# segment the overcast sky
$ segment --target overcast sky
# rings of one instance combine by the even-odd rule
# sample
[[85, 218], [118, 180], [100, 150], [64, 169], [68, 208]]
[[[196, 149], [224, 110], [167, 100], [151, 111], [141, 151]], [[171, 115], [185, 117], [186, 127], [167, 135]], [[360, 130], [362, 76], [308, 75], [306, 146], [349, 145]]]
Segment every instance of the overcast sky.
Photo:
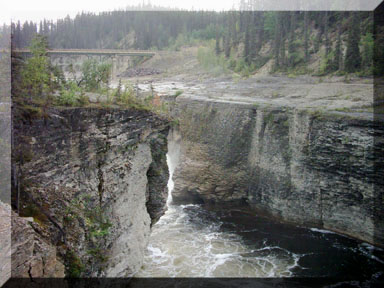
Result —
[[[63, 0], [3, 0], [6, 4], [1, 4], [0, 15], [0, 23], [9, 23], [11, 18], [14, 21], [20, 20], [22, 23], [26, 20], [38, 21], [45, 18], [54, 20], [59, 18], [63, 18], [67, 15], [74, 16], [81, 11], [94, 12], [98, 12], [115, 10], [120, 8], [124, 9], [129, 5], [135, 5], [143, 3], [143, 0]], [[229, 10], [237, 0], [166, 0], [154, 0], [150, 1], [152, 5], [174, 8], [196, 9], [215, 10]], [[144, 0], [144, 3], [148, 3], [148, 0]]]
[[[110, 11], [120, 9], [124, 9], [129, 5], [131, 6], [143, 3], [147, 4], [149, 0], [51, 0], [1, 0], [2, 2], [0, 9], [0, 25], [3, 23], [10, 23], [10, 20], [23, 22], [27, 20], [38, 21], [43, 19], [54, 20], [68, 16], [74, 17], [77, 13], [86, 12], [95, 12]], [[252, 0], [258, 3], [257, 8], [261, 7], [265, 10], [295, 10], [302, 9], [306, 4], [308, 10], [365, 10], [372, 11], [382, 0]], [[164, 7], [189, 9], [200, 10], [214, 10], [218, 11], [225, 10], [230, 10], [235, 5], [237, 9], [240, 0], [151, 0], [151, 4]]]

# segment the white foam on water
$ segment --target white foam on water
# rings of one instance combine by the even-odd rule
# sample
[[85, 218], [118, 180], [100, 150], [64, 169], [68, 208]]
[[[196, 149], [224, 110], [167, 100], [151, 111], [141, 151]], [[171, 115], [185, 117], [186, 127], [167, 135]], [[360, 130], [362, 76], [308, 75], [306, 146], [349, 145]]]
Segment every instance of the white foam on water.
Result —
[[364, 242], [365, 243], [361, 243], [361, 246], [368, 250], [372, 251], [376, 250], [377, 251], [384, 251], [384, 249], [376, 246], [374, 246], [368, 243]]
[[382, 264], [384, 264], [384, 260], [382, 259], [381, 259], [373, 254], [372, 254], [375, 250], [379, 251], [383, 251], [383, 249], [371, 245], [367, 243], [361, 243], [358, 248], [358, 249], [360, 252], [361, 253], [367, 257], [378, 262]]
[[322, 233], [325, 234], [338, 234], [334, 232], [329, 230], [314, 228], [310, 228], [311, 231], [316, 232]]
[[[222, 223], [215, 219], [211, 221], [198, 218], [205, 213], [199, 205], [172, 205], [172, 196], [169, 192], [168, 204], [168, 210], [152, 228], [149, 244], [145, 255], [143, 268], [134, 277], [287, 277], [292, 276], [291, 269], [297, 266], [299, 256], [276, 246], [270, 247], [266, 246], [255, 250], [246, 246], [239, 235], [232, 233], [226, 233], [219, 230]], [[170, 168], [170, 180], [168, 184], [169, 191], [173, 189], [172, 176], [174, 171]]]
[[[253, 250], [243, 244], [240, 236], [230, 233], [218, 232], [220, 224], [205, 226], [191, 222], [189, 217], [184, 210], [186, 207], [171, 205], [168, 211], [159, 222], [154, 225], [150, 241], [150, 248], [146, 251], [143, 268], [135, 277], [289, 277], [293, 275], [291, 270], [298, 266], [299, 255], [294, 254], [279, 247], [265, 247]], [[202, 209], [195, 205], [187, 205], [198, 209]]]
[[293, 275], [291, 270], [298, 266], [299, 256], [277, 246], [268, 246], [264, 241], [263, 248], [253, 249], [244, 244], [241, 237], [234, 233], [220, 231], [221, 222], [216, 219], [204, 219], [208, 214], [198, 205], [193, 204], [183, 205], [172, 205], [172, 192], [174, 185], [172, 177], [175, 168], [171, 158], [168, 154], [167, 161], [170, 175], [168, 187], [167, 211], [152, 228], [149, 244], [145, 254], [143, 267], [134, 277], [289, 277]]
[[172, 162], [169, 155], [167, 153], [166, 158], [166, 159], [169, 171], [169, 179], [167, 184], [168, 190], [168, 195], [166, 204], [168, 207], [169, 210], [169, 207], [172, 202], [172, 191], [174, 187], [173, 176], [173, 174], [175, 167], [173, 167]]

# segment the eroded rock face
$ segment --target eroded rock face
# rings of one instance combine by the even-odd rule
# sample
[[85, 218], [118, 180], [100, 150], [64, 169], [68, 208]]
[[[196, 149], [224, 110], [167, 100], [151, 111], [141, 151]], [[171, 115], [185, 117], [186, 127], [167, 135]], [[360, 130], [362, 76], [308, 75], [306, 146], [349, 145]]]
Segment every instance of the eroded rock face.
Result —
[[9, 204], [3, 203], [0, 199], [0, 288], [11, 276], [11, 207]]
[[[58, 248], [58, 256], [66, 262], [66, 275], [75, 277], [82, 276], [130, 277], [141, 267], [144, 250], [150, 231], [150, 226], [164, 213], [167, 194], [168, 171], [166, 162], [168, 122], [159, 118], [148, 112], [133, 110], [77, 108], [49, 111], [49, 118], [30, 121], [15, 119], [14, 124], [15, 145], [14, 158], [18, 183], [13, 183], [14, 191], [20, 186], [20, 215], [31, 216], [40, 224], [38, 232]], [[17, 199], [13, 203], [17, 207]]]
[[32, 227], [33, 224], [27, 219], [20, 217], [15, 213], [12, 213], [12, 275], [13, 278], [29, 278], [33, 279], [38, 278], [64, 278], [64, 265], [56, 258], [56, 248], [41, 237]]
[[245, 209], [251, 208], [258, 212], [289, 222], [320, 227], [336, 231], [379, 245], [384, 245], [384, 224], [382, 194], [384, 183], [377, 166], [384, 161], [384, 148], [383, 141], [384, 129], [382, 124], [368, 119], [357, 119], [347, 115], [318, 113], [303, 110], [236, 103], [228, 103], [217, 101], [195, 101], [186, 97], [178, 97], [173, 112], [180, 118], [180, 132], [182, 136], [180, 161], [173, 177], [175, 185], [172, 195], [175, 202], [233, 203], [237, 205], [243, 203]]

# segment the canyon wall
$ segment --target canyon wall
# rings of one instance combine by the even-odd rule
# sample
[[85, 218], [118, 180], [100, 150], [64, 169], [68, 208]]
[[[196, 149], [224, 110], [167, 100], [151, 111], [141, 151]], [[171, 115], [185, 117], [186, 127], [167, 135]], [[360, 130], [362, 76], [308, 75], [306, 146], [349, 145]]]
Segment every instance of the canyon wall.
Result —
[[209, 100], [196, 100], [180, 95], [172, 105], [174, 114], [179, 120], [179, 130], [182, 139], [180, 160], [173, 177], [175, 185], [172, 195], [176, 203], [195, 202], [199, 203], [240, 205], [246, 209], [286, 222], [332, 230], [378, 245], [384, 245], [384, 210], [382, 194], [384, 182], [377, 165], [384, 161], [383, 145], [384, 125], [372, 120], [345, 113], [330, 113], [234, 102]]
[[[57, 260], [65, 265], [65, 275], [71, 277], [130, 277], [141, 267], [145, 248], [148, 240], [151, 225], [157, 221], [166, 209], [168, 170], [166, 162], [168, 126], [168, 122], [155, 116], [149, 112], [133, 110], [86, 108], [70, 108], [66, 109], [50, 109], [42, 118], [34, 119], [22, 112], [14, 118], [14, 128], [12, 201], [15, 211], [19, 211], [20, 216], [33, 217], [30, 225], [37, 234], [57, 250]], [[25, 276], [13, 269], [12, 277]]]

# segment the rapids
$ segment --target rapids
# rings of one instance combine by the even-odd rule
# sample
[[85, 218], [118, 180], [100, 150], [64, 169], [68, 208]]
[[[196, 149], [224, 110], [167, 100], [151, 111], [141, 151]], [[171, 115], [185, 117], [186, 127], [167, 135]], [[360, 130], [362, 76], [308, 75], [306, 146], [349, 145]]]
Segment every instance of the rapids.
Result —
[[[357, 277], [367, 279], [382, 278], [384, 269], [384, 250], [335, 233], [330, 231], [313, 228], [309, 229], [273, 222], [267, 219], [255, 217], [236, 210], [211, 210], [201, 205], [172, 205], [173, 173], [176, 165], [170, 159], [178, 157], [166, 155], [171, 176], [168, 183], [169, 194], [167, 203], [168, 209], [158, 222], [153, 226], [142, 269], [134, 277], [263, 277], [336, 277], [340, 279], [353, 279]], [[177, 147], [172, 147], [174, 154], [178, 155]]]

